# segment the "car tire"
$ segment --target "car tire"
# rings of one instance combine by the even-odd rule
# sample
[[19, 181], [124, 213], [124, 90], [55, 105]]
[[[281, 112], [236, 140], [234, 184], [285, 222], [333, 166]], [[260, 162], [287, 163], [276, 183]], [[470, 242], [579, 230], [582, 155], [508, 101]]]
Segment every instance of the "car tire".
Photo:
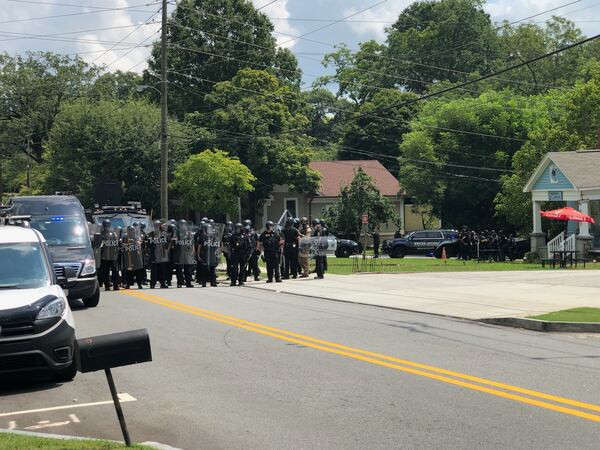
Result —
[[402, 247], [395, 247], [394, 249], [393, 247], [391, 254], [392, 258], [404, 258], [406, 254], [406, 250]]
[[68, 382], [72, 381], [75, 377], [77, 373], [77, 364], [74, 356], [71, 365], [67, 368], [56, 372], [52, 374], [52, 380], [56, 382]]
[[341, 248], [339, 252], [339, 257], [342, 258], [348, 258], [350, 255], [350, 249], [346, 248]]
[[84, 298], [83, 301], [84, 305], [89, 308], [97, 306], [99, 302], [100, 296], [100, 289], [98, 286], [95, 292], [92, 296], [88, 298]]

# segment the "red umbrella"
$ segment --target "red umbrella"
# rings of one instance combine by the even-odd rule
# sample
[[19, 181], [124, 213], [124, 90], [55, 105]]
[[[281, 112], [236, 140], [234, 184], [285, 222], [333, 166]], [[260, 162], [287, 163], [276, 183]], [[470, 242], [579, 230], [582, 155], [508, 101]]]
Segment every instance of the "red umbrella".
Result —
[[595, 220], [590, 216], [584, 214], [570, 207], [562, 208], [550, 211], [540, 211], [541, 216], [547, 218], [557, 220], [565, 221], [586, 222], [590, 223], [595, 224]]

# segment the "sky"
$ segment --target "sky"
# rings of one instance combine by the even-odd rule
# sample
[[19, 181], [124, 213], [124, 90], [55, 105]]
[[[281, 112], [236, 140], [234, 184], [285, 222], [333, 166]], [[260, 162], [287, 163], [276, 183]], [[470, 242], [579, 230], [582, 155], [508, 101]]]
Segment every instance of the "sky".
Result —
[[[146, 59], [150, 50], [149, 45], [159, 37], [160, 3], [155, 0], [0, 0], [0, 51], [12, 54], [43, 50], [74, 55], [78, 54], [88, 62], [106, 66], [106, 71], [130, 70], [141, 72], [146, 66]], [[359, 43], [372, 39], [383, 42], [385, 38], [385, 28], [394, 22], [400, 12], [413, 1], [406, 0], [274, 0], [251, 0], [274, 22], [278, 44], [295, 52], [302, 70], [304, 87], [309, 87], [316, 77], [326, 74], [327, 70], [320, 63], [324, 54], [333, 51], [336, 44], [343, 43], [355, 49]], [[518, 21], [554, 8], [561, 8], [527, 20], [542, 23], [553, 15], [560, 15], [573, 20], [588, 37], [600, 33], [600, 0], [489, 0], [485, 7], [493, 22]], [[307, 35], [297, 40], [293, 37]]]

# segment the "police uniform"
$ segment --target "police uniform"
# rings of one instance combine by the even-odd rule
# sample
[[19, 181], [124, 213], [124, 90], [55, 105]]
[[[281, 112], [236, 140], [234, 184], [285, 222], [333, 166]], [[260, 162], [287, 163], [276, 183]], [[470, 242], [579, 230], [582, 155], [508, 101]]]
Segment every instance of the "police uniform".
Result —
[[284, 239], [284, 268], [283, 279], [289, 279], [291, 272], [292, 278], [297, 278], [299, 257], [299, 240], [301, 236], [299, 231], [288, 222], [282, 232]]
[[230, 255], [232, 267], [231, 272], [230, 285], [235, 286], [237, 282], [241, 285], [244, 284], [247, 260], [250, 243], [248, 238], [243, 231], [240, 224], [232, 235], [229, 241]]
[[272, 229], [263, 231], [259, 238], [259, 241], [263, 249], [266, 264], [268, 280], [266, 281], [269, 283], [273, 282], [274, 276], [277, 282], [281, 282], [280, 270], [280, 251], [282, 238], [278, 231]]
[[126, 288], [128, 289], [135, 283], [137, 283], [139, 289], [142, 289], [142, 285], [144, 278], [144, 266], [141, 240], [134, 227], [130, 226], [122, 240], [123, 258], [123, 270], [125, 277]]
[[196, 236], [196, 254], [197, 256], [200, 282], [204, 288], [208, 282], [212, 286], [217, 286], [217, 282], [216, 269], [219, 263], [220, 257], [220, 243], [217, 235], [209, 229], [199, 230]]
[[119, 256], [119, 248], [120, 244], [119, 239], [114, 231], [107, 227], [103, 227], [102, 234], [102, 241], [100, 250], [101, 258], [101, 262], [99, 270], [99, 274], [100, 284], [105, 286], [106, 290], [110, 290], [111, 285], [110, 281], [112, 280], [112, 284], [115, 290], [119, 290], [118, 260]]

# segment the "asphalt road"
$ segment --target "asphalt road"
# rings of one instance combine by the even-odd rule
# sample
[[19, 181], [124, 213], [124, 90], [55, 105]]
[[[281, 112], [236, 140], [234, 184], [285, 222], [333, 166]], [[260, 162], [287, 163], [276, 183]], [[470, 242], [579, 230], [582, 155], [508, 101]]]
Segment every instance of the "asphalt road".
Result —
[[[185, 449], [414, 448], [598, 448], [600, 414], [600, 337], [589, 335], [548, 335], [426, 315], [255, 290], [224, 287], [103, 293], [99, 308], [75, 310], [78, 338], [145, 327], [150, 331], [154, 362], [113, 370], [117, 388], [129, 400], [122, 405], [134, 441], [157, 441]], [[81, 374], [73, 382], [59, 385], [29, 380], [0, 385], [0, 428], [15, 428], [62, 434], [122, 439], [103, 373]]]

